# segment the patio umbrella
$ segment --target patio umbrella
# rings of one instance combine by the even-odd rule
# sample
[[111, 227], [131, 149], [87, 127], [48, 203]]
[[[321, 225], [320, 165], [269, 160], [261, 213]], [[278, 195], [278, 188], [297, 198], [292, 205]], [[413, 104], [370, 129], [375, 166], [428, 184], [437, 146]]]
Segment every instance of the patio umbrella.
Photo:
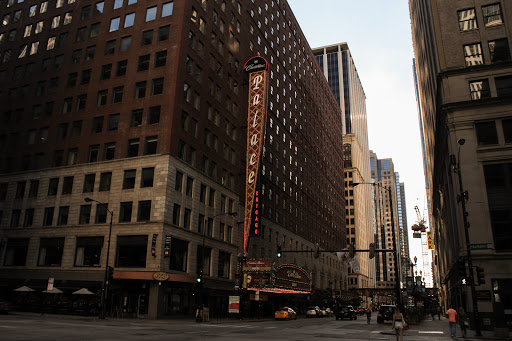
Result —
[[52, 288], [54, 289], [52, 289], [48, 291], [49, 290], [44, 290], [43, 293], [49, 293], [56, 294], [63, 293], [63, 291], [55, 287]]
[[82, 288], [78, 290], [72, 293], [73, 294], [90, 295], [94, 295], [96, 294], [90, 291], [86, 288]]
[[21, 292], [34, 292], [35, 290], [27, 286], [24, 286], [17, 288], [12, 291]]

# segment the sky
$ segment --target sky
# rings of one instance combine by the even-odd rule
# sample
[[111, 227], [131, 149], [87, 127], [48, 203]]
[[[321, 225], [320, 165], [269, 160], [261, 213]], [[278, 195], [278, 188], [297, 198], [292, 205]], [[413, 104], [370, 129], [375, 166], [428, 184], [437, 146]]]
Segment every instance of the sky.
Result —
[[418, 206], [422, 215], [427, 217], [425, 182], [423, 167], [417, 105], [414, 90], [412, 63], [414, 57], [408, 4], [408, 0], [395, 0], [391, 1], [375, 0], [356, 1], [350, 0], [320, 0], [313, 2], [305, 0], [287, 0], [311, 48], [326, 46], [346, 42], [350, 50], [365, 92], [368, 127], [369, 145], [379, 159], [392, 158], [395, 168], [405, 186], [410, 252], [411, 259], [417, 256], [419, 266], [422, 259], [420, 239], [413, 239], [410, 227], [418, 221], [414, 206]]

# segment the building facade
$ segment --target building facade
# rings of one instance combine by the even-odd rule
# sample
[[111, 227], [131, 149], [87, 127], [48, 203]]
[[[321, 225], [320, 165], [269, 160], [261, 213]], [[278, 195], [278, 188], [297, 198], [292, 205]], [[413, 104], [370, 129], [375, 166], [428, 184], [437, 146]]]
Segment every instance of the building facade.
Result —
[[399, 230], [399, 243], [401, 260], [400, 263], [401, 264], [400, 279], [401, 283], [406, 283], [406, 277], [410, 271], [410, 267], [411, 261], [409, 251], [408, 225], [407, 218], [405, 186], [404, 182], [400, 182], [399, 174], [397, 171], [395, 174], [395, 181], [397, 185], [396, 192], [397, 190], [397, 202]]
[[[512, 34], [510, 26], [512, 9], [509, 1], [465, 1], [451, 2], [432, 0], [409, 0], [410, 12], [425, 144], [428, 181], [430, 185], [431, 217], [430, 227], [434, 235], [434, 258], [443, 304], [464, 307], [472, 314], [475, 304], [479, 310], [481, 327], [488, 329], [510, 325], [512, 304], [506, 297], [511, 297], [512, 269], [510, 260], [512, 255], [510, 226], [512, 221], [511, 172], [512, 167], [511, 136], [511, 102], [512, 67], [510, 49]], [[473, 302], [469, 271], [476, 270], [468, 268], [468, 247], [473, 266], [483, 269], [482, 280], [474, 282], [478, 299]], [[465, 201], [466, 214], [464, 214], [461, 200]]]
[[[296, 251], [275, 262], [294, 263], [312, 274], [314, 289], [342, 288], [344, 265], [335, 255], [323, 253], [319, 259], [313, 259], [311, 251], [317, 242], [322, 249], [343, 248], [346, 242], [343, 186], [342, 125], [340, 109], [286, 1], [186, 0], [164, 1], [110, 0], [98, 1], [53, 0], [49, 1], [8, 1], [0, 3], [0, 73], [2, 126], [0, 130], [1, 169], [0, 182], [0, 278], [7, 289], [26, 284], [43, 290], [51, 277], [56, 287], [68, 292], [83, 287], [100, 292], [109, 250], [108, 264], [114, 267], [107, 308], [113, 315], [156, 318], [165, 315], [193, 315], [200, 296], [213, 315], [227, 314], [227, 296], [233, 293], [243, 235], [242, 221], [247, 115], [247, 79], [242, 67], [247, 59], [260, 54], [270, 63], [268, 114], [262, 172], [262, 237], [250, 241], [248, 258], [274, 258], [277, 245]], [[204, 276], [202, 290], [195, 285], [198, 271]]]
[[[369, 160], [369, 151], [366, 106], [365, 102], [366, 97], [347, 43], [342, 43], [313, 49], [316, 59], [326, 78], [332, 91], [341, 107], [344, 132], [343, 141], [345, 172], [345, 187], [347, 244], [354, 244], [355, 249], [367, 249], [374, 238], [373, 201], [371, 200], [372, 190], [371, 186], [352, 187], [351, 182], [368, 182], [371, 178]], [[375, 262], [369, 258], [367, 253], [361, 253], [356, 255], [360, 268], [356, 273], [349, 267], [348, 288], [353, 289], [366, 289], [375, 287]], [[366, 305], [370, 305], [371, 301], [367, 291], [361, 291]]]

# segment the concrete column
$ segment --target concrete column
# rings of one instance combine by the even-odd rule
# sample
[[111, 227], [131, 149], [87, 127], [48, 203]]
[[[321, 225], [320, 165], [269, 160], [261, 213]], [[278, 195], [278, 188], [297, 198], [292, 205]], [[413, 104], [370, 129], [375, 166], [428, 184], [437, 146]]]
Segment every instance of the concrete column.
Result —
[[148, 319], [157, 319], [163, 312], [164, 307], [163, 306], [163, 295], [164, 291], [163, 289], [163, 285], [159, 285], [159, 281], [150, 281], [149, 284], [148, 312]]

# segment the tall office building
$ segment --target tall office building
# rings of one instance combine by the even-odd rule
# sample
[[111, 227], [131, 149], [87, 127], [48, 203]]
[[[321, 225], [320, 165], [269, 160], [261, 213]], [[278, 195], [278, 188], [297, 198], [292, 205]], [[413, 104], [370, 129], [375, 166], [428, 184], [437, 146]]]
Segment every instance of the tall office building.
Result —
[[[369, 151], [366, 106], [365, 102], [366, 97], [347, 43], [343, 43], [314, 49], [312, 50], [342, 110], [342, 119], [344, 123], [343, 142], [345, 170], [345, 187], [347, 244], [354, 244], [356, 249], [367, 249], [374, 238], [374, 222], [372, 218], [373, 206], [371, 186], [359, 186], [355, 188], [351, 186], [351, 182], [370, 182], [371, 178], [369, 161], [370, 157]], [[348, 288], [373, 288], [375, 284], [375, 261], [370, 259], [366, 253], [356, 254], [360, 268], [358, 272], [349, 269]], [[370, 304], [370, 300], [365, 291], [360, 291], [368, 307]]]
[[[379, 159], [373, 151], [370, 151], [370, 163], [372, 179], [378, 186], [373, 186], [376, 210], [376, 228], [375, 241], [377, 249], [393, 249], [396, 244], [397, 260], [398, 264], [395, 264], [392, 252], [380, 253], [376, 253], [376, 287], [380, 289], [389, 289], [389, 296], [394, 295], [397, 281], [396, 277], [396, 269], [400, 269], [401, 257], [400, 237], [398, 209], [398, 196], [394, 165], [391, 158], [383, 159]], [[381, 292], [377, 298], [376, 303], [392, 303], [391, 299], [385, 292]], [[393, 236], [393, 223], [395, 229], [395, 233]], [[389, 192], [387, 189], [391, 191], [391, 198]], [[399, 283], [402, 278], [398, 278]]]
[[[502, 327], [512, 320], [512, 302], [506, 298], [512, 296], [512, 193], [512, 106], [510, 100], [512, 92], [512, 69], [510, 49], [512, 38], [511, 24], [512, 3], [508, 1], [463, 1], [409, 0], [419, 94], [425, 144], [430, 202], [430, 227], [433, 232], [434, 249], [434, 263], [437, 268], [442, 302], [445, 306], [463, 307], [473, 315], [475, 305], [480, 314], [482, 328]], [[472, 295], [470, 275], [468, 247], [473, 267], [483, 268], [482, 279], [475, 279], [475, 289], [480, 296]], [[466, 203], [464, 214], [461, 199]]]
[[[114, 269], [109, 292], [109, 310], [127, 316], [192, 315], [199, 301], [222, 310], [233, 291], [242, 247], [247, 131], [248, 83], [242, 67], [249, 58], [260, 54], [269, 62], [268, 111], [262, 169], [261, 237], [251, 239], [247, 257], [297, 264], [311, 274], [313, 289], [342, 288], [344, 265], [335, 255], [324, 253], [316, 260], [311, 252], [286, 254], [281, 260], [274, 259], [277, 246], [296, 251], [311, 251], [317, 242], [322, 249], [344, 248], [346, 243], [343, 185], [342, 124], [340, 109], [286, 0], [263, 1], [215, 0], [136, 1], [132, 0], [81, 1], [71, 0], [33, 1], [2, 1], [0, 5], [0, 101], [2, 125], [0, 129], [0, 239], [0, 286], [8, 288], [25, 284], [41, 290], [52, 277], [56, 287], [68, 292], [83, 287], [100, 292], [107, 261]], [[202, 291], [195, 291], [196, 273], [203, 273]]]
[[398, 223], [399, 228], [398, 235], [399, 233], [399, 238], [400, 256], [401, 258], [400, 265], [401, 263], [400, 280], [402, 283], [406, 283], [406, 277], [410, 270], [410, 263], [411, 263], [409, 251], [408, 229], [405, 185], [403, 182], [400, 182], [399, 173], [395, 171], [395, 177], [397, 197], [397, 201]]

